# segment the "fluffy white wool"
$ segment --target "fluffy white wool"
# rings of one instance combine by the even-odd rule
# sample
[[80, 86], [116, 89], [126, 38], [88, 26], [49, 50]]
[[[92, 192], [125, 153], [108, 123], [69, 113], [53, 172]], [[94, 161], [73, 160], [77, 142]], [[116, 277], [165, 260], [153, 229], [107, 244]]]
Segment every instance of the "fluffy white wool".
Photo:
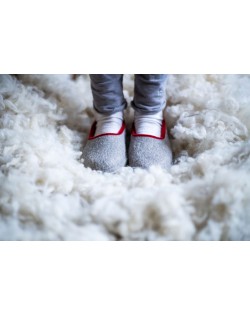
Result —
[[[172, 143], [175, 158], [175, 162], [169, 174], [155, 167], [148, 171], [126, 167], [116, 174], [105, 174], [84, 168], [81, 159], [81, 152], [93, 119], [92, 99], [88, 76], [81, 76], [74, 82], [69, 75], [19, 75], [19, 81], [9, 75], [0, 75], [0, 240], [250, 240], [250, 141], [249, 137], [250, 121], [250, 75], [170, 75], [167, 88], [168, 106], [165, 114], [169, 130], [173, 136]], [[124, 79], [124, 96], [130, 101], [133, 93], [133, 76], [126, 75]], [[128, 107], [127, 118], [131, 123], [133, 111]]]

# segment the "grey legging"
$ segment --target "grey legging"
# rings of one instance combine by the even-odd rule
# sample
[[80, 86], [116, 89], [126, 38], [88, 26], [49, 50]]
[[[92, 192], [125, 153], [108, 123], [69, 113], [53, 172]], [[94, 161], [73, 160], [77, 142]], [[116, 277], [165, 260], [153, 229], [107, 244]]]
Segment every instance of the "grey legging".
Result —
[[[97, 112], [105, 114], [111, 114], [126, 109], [127, 103], [123, 94], [123, 74], [90, 74], [91, 82], [91, 86], [93, 97], [93, 105]], [[131, 104], [135, 110], [144, 114], [153, 114], [158, 112], [165, 107], [166, 99], [166, 92], [165, 94], [167, 74], [135, 74], [135, 79], [134, 98]]]

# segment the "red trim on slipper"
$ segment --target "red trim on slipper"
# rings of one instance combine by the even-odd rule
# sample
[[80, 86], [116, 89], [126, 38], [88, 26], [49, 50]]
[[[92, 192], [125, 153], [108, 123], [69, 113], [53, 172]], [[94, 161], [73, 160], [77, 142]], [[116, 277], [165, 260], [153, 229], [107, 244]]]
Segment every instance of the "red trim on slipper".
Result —
[[134, 122], [132, 128], [131, 135], [135, 137], [148, 137], [156, 139], [163, 140], [165, 138], [166, 132], [166, 124], [165, 120], [162, 120], [161, 132], [161, 136], [159, 137], [154, 136], [149, 134], [137, 134], [136, 132]]
[[117, 132], [119, 133], [106, 133], [95, 136], [96, 125], [97, 123], [96, 121], [92, 124], [89, 135], [88, 140], [91, 140], [102, 136], [106, 136], [110, 135], [114, 136], [116, 135], [120, 135], [124, 132], [125, 128], [125, 122], [123, 121], [122, 125], [119, 131]]

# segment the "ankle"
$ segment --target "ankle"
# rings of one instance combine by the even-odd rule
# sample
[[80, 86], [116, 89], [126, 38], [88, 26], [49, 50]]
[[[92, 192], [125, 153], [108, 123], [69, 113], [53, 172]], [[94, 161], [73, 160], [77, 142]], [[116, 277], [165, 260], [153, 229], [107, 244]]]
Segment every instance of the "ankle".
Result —
[[161, 129], [163, 117], [163, 111], [157, 112], [159, 113], [149, 114], [143, 114], [139, 112], [135, 111], [135, 115], [134, 120], [136, 133], [139, 134], [145, 134], [160, 137], [161, 133]]
[[96, 112], [95, 114], [95, 118], [97, 122], [95, 134], [95, 136], [102, 134], [109, 133], [118, 133], [122, 125], [123, 121], [123, 112], [121, 111], [113, 114], [103, 114]]

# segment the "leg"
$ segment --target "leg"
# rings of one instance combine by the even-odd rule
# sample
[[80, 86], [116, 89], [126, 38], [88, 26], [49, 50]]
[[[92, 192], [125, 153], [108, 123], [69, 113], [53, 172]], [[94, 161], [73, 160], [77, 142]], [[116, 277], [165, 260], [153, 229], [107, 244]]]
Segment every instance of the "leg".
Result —
[[172, 159], [172, 153], [166, 129], [166, 125], [163, 116], [163, 110], [166, 104], [166, 97], [165, 92], [167, 75], [163, 74], [146, 74], [144, 75], [135, 75], [135, 85], [134, 98], [132, 105], [135, 110], [134, 126], [131, 134], [131, 138], [129, 150], [129, 165], [133, 167], [148, 168], [153, 165], [158, 165], [167, 170], [171, 165]]
[[126, 165], [127, 156], [126, 158], [125, 134], [125, 124], [123, 120], [123, 111], [126, 106], [126, 101], [123, 95], [122, 80], [124, 75], [118, 74], [94, 74], [90, 75], [93, 98], [93, 106], [94, 104], [96, 122], [92, 126], [88, 140], [83, 150], [84, 165], [93, 169], [109, 172], [113, 172]]
[[161, 128], [163, 117], [163, 110], [166, 104], [166, 84], [167, 74], [140, 74], [135, 76], [135, 80], [134, 99], [132, 105], [135, 110], [135, 126], [137, 133], [144, 134], [148, 134], [159, 137], [161, 132]]
[[126, 107], [126, 101], [123, 94], [123, 88], [122, 84], [123, 76], [122, 74], [90, 74], [92, 94], [93, 94], [93, 104], [96, 111], [102, 114], [113, 114], [117, 112], [123, 111]]
[[95, 111], [95, 116], [97, 123], [96, 128], [95, 135], [99, 135], [107, 133], [117, 133], [121, 127], [123, 120], [123, 110], [126, 108], [127, 104], [123, 94], [123, 84], [122, 86], [123, 74], [90, 74], [91, 82], [91, 86], [93, 97], [93, 104]]
[[165, 95], [167, 75], [165, 74], [135, 74], [135, 80], [134, 99], [132, 103], [132, 107], [138, 112], [142, 114], [155, 114], [164, 109], [166, 102], [166, 95]]

